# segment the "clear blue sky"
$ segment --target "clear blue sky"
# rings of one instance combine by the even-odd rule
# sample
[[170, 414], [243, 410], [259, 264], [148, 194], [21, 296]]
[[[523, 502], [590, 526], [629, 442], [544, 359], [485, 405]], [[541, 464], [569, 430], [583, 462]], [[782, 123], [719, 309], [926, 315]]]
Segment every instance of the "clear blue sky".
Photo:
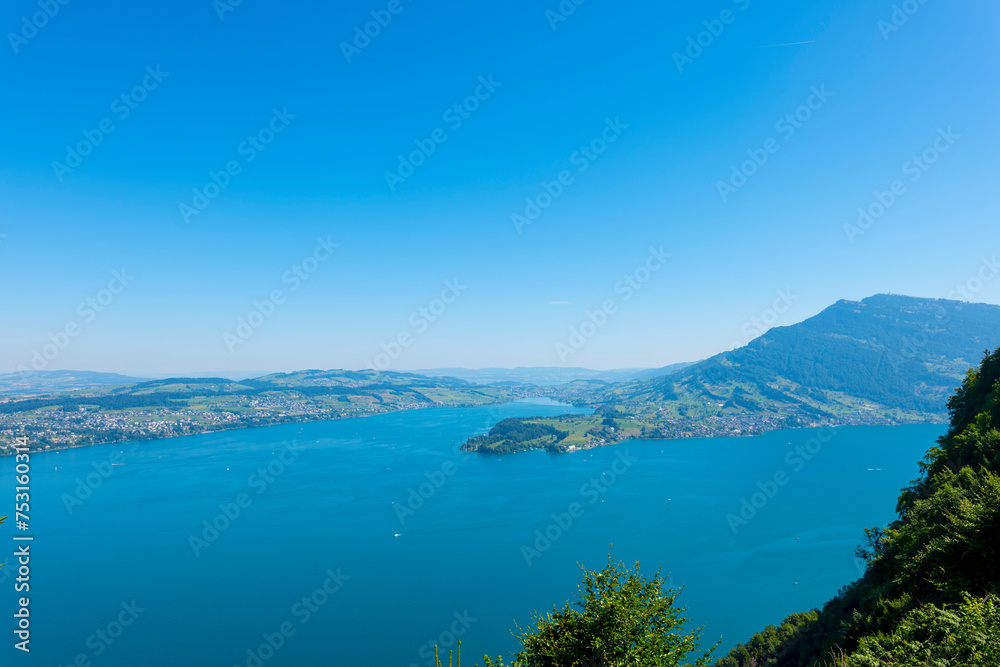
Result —
[[[895, 1], [585, 2], [564, 18], [556, 0], [455, 3], [416, 0], [276, 3], [247, 0], [225, 12], [208, 0], [165, 3], [53, 1], [46, 17], [35, 1], [14, 0], [1, 9], [0, 81], [6, 93], [0, 142], [0, 275], [3, 280], [0, 373], [16, 370], [68, 325], [76, 334], [43, 367], [145, 373], [364, 367], [391, 338], [411, 336], [390, 369], [571, 364], [596, 368], [647, 367], [698, 359], [746, 341], [781, 289], [795, 296], [776, 324], [799, 322], [841, 298], [856, 299], [882, 292], [942, 298], [968, 282], [998, 250], [998, 199], [1000, 6], [988, 0], [911, 2], [914, 12], [890, 32]], [[556, 346], [609, 298], [617, 309], [574, 354], [559, 356]], [[851, 244], [844, 228], [898, 179], [906, 190]], [[562, 192], [532, 223], [517, 230], [511, 218], [565, 170]], [[646, 263], [651, 245], [672, 255], [630, 299], [615, 283]], [[277, 288], [285, 299], [252, 335], [233, 345], [238, 323]], [[179, 209], [231, 162], [239, 172], [196, 216]], [[282, 276], [317, 250], [318, 236], [340, 245], [298, 288]], [[768, 160], [724, 199], [718, 188], [749, 151]], [[428, 138], [436, 149], [402, 183], [385, 175]], [[465, 288], [433, 323], [419, 315], [455, 279]], [[906, 164], [950, 129], [953, 136], [926, 170]], [[387, 23], [364, 48], [343, 52], [374, 13]], [[973, 299], [1000, 304], [1000, 276], [974, 286]], [[271, 124], [276, 131], [261, 151], [242, 143]], [[603, 133], [612, 140], [600, 155], [577, 153]], [[117, 295], [102, 291], [124, 267], [128, 284]], [[103, 123], [114, 130], [90, 150], [86, 144]], [[464, 118], [447, 111], [478, 91]], [[678, 59], [698, 36], [705, 46]], [[98, 314], [86, 300], [111, 301]], [[777, 125], [796, 111], [806, 121]], [[66, 157], [82, 141], [86, 157]]]

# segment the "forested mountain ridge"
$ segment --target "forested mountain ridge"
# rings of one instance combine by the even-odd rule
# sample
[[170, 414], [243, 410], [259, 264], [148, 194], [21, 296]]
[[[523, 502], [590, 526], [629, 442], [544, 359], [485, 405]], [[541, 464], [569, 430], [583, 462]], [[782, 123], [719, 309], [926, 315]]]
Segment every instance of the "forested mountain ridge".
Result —
[[801, 323], [772, 329], [741, 348], [720, 354], [664, 376], [619, 383], [577, 382], [545, 389], [555, 399], [595, 408], [596, 415], [539, 422], [570, 434], [564, 441], [494, 442], [492, 449], [470, 441], [466, 448], [483, 451], [523, 449], [543, 446], [554, 451], [607, 444], [629, 438], [670, 438], [751, 435], [774, 429], [824, 425], [934, 423], [947, 421], [946, 399], [985, 350], [1000, 346], [1000, 306], [948, 300], [877, 294], [860, 302], [841, 300]]
[[1000, 306], [939, 299], [927, 299], [890, 295], [877, 295], [858, 302], [842, 300], [798, 324], [772, 329], [740, 349], [725, 352], [663, 378], [626, 384], [611, 394], [630, 399], [659, 394], [669, 397], [679, 389], [711, 393], [711, 388], [744, 384], [769, 392], [762, 387], [785, 383], [796, 393], [815, 398], [823, 392], [836, 392], [878, 403], [887, 407], [943, 414], [947, 397], [968, 368], [980, 358], [983, 351], [1000, 343]]

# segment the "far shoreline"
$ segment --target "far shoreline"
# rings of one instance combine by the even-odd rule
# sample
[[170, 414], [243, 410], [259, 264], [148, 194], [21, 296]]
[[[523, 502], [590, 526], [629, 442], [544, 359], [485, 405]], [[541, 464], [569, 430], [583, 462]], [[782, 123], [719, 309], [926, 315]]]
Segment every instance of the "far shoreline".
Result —
[[[556, 400], [548, 396], [537, 395], [525, 397], [512, 401], [467, 405], [437, 405], [414, 407], [407, 407], [362, 415], [314, 419], [295, 419], [263, 425], [227, 426], [211, 429], [196, 433], [175, 434], [139, 439], [123, 439], [53, 447], [30, 451], [31, 455], [66, 451], [106, 445], [129, 444], [140, 446], [144, 443], [235, 431], [263, 429], [298, 424], [336, 422], [353, 419], [363, 419], [405, 412], [454, 408], [478, 408], [526, 403], [593, 409], [589, 406], [580, 406]], [[798, 431], [825, 427], [838, 428], [857, 426], [901, 426], [926, 425], [945, 426], [948, 422], [944, 416], [943, 421], [927, 420], [896, 422], [889, 420], [879, 423], [825, 422], [792, 427], [766, 428], [754, 433], [740, 434], [725, 433], [667, 438], [653, 438], [630, 435], [613, 442], [609, 442], [591, 447], [578, 448], [557, 454], [562, 455], [619, 445], [630, 441], [653, 442], [669, 442], [681, 440], [707, 440], [719, 438], [744, 438], [749, 439], [781, 431]], [[505, 455], [534, 451], [546, 451], [543, 447], [505, 453]], [[14, 451], [0, 453], [0, 459], [13, 456]], [[487, 452], [472, 452], [484, 456], [498, 456]]]
[[[343, 421], [353, 419], [364, 419], [386, 415], [412, 411], [445, 409], [452, 408], [471, 408], [510, 405], [520, 403], [552, 404], [568, 407], [580, 407], [540, 395], [525, 397], [512, 401], [477, 404], [435, 405], [405, 407], [366, 414], [334, 417], [291, 419], [263, 425], [224, 425], [219, 428], [208, 429], [195, 433], [170, 434], [138, 439], [133, 438], [112, 440], [82, 444], [70, 444], [59, 446], [50, 446], [43, 449], [30, 450], [31, 455], [80, 449], [105, 445], [128, 443], [138, 444], [187, 437], [207, 435], [226, 432], [269, 428], [297, 424]], [[0, 454], [0, 459], [13, 456], [16, 452], [3, 450]], [[14, 438], [25, 437], [25, 434], [13, 435]]]

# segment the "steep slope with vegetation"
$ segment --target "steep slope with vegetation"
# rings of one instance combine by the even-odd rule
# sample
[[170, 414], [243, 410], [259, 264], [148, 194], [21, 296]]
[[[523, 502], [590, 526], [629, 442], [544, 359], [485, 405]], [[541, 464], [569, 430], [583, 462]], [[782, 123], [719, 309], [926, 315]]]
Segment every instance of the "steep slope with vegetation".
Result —
[[770, 626], [717, 662], [717, 667], [816, 667], [831, 665], [846, 667], [1000, 666], [1000, 390], [1000, 349], [986, 356], [979, 368], [970, 370], [964, 382], [948, 402], [951, 427], [921, 462], [922, 476], [902, 491], [897, 506], [898, 519], [888, 526], [865, 529], [865, 541], [857, 553], [868, 563], [864, 577], [845, 588], [821, 610], [791, 616], [778, 627]]

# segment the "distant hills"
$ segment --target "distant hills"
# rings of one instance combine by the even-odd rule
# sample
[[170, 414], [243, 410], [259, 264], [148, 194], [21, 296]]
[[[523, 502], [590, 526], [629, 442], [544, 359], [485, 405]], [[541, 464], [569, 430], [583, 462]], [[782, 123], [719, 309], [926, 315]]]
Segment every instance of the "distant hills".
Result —
[[579, 380], [593, 380], [611, 383], [666, 375], [691, 365], [691, 362], [675, 364], [661, 368], [651, 369], [632, 369], [596, 370], [574, 367], [533, 367], [468, 369], [462, 368], [446, 368], [415, 370], [411, 373], [434, 377], [452, 377], [478, 384], [493, 384], [505, 382], [527, 383], [545, 386], [561, 384]]
[[[429, 377], [451, 377], [475, 384], [496, 384], [508, 382], [546, 386], [561, 384], [579, 380], [595, 380], [610, 383], [662, 376], [690, 366], [694, 362], [685, 362], [654, 369], [630, 369], [596, 370], [572, 367], [533, 367], [468, 369], [462, 368], [448, 368], [428, 369], [403, 372]], [[87, 371], [30, 371], [0, 375], [0, 394], [47, 393], [133, 384], [154, 380], [167, 380], [177, 374], [155, 374], [142, 377]], [[207, 372], [184, 374], [188, 379], [223, 379], [233, 381], [257, 378], [273, 375], [265, 371], [245, 372]]]
[[48, 393], [122, 385], [142, 382], [143, 378], [107, 373], [84, 371], [26, 371], [9, 374], [0, 374], [0, 394]]

